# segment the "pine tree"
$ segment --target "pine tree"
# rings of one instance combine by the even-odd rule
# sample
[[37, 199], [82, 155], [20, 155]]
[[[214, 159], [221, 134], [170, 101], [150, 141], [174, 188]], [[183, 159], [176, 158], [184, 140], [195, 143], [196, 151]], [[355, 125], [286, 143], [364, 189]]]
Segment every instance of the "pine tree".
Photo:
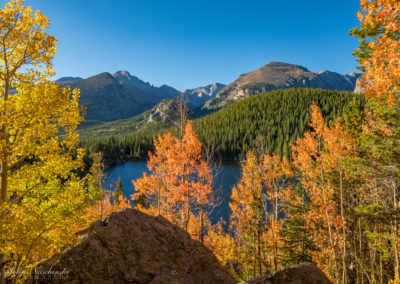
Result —
[[119, 202], [120, 196], [124, 197], [124, 195], [122, 183], [120, 176], [117, 182], [116, 186], [114, 190], [114, 202], [117, 204], [119, 204], [120, 200]]
[[294, 189], [288, 188], [285, 192], [285, 201], [284, 205], [286, 213], [284, 224], [284, 228], [282, 232], [283, 242], [284, 244], [282, 248], [283, 253], [282, 262], [283, 266], [292, 265], [296, 265], [309, 262], [312, 262], [312, 255], [316, 248], [313, 242], [311, 233], [307, 225], [305, 217], [308, 213], [310, 205], [310, 202], [306, 195], [306, 193], [301, 183], [296, 183]]

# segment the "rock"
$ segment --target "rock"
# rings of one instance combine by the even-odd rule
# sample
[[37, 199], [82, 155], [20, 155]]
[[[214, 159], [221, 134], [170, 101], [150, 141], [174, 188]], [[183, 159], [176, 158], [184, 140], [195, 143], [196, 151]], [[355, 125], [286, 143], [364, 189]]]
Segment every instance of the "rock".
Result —
[[32, 272], [32, 278], [39, 278], [35, 280], [29, 280], [30, 283], [236, 283], [226, 270], [220, 265], [212, 252], [200, 243], [192, 239], [185, 231], [174, 225], [161, 216], [153, 217], [133, 209], [124, 209], [108, 216], [104, 222], [95, 222], [83, 235], [80, 243], [67, 249], [38, 265]]
[[318, 267], [313, 264], [302, 264], [302, 265], [286, 267], [271, 274], [266, 276], [261, 277], [257, 277], [245, 282], [241, 282], [241, 284], [326, 284], [330, 284], [332, 283], [326, 276]]

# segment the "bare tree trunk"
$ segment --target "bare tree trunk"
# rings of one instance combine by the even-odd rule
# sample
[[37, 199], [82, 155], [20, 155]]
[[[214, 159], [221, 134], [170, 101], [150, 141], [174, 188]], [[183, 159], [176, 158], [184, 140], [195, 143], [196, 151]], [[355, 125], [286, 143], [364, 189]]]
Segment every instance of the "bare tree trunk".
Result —
[[[275, 201], [275, 210], [274, 214], [275, 220], [274, 219], [275, 223], [278, 219], [279, 205], [279, 194], [278, 196], [279, 191], [277, 187], [275, 187], [276, 194]], [[277, 249], [278, 251], [277, 244], [277, 240], [274, 240], [274, 269], [275, 271], [278, 269], [277, 264]], [[274, 233], [273, 231], [275, 238], [276, 236], [275, 227], [274, 229], [273, 227]]]
[[257, 240], [258, 244], [257, 249], [258, 256], [259, 268], [259, 275], [262, 276], [262, 270], [261, 253], [261, 225], [259, 221], [259, 226], [257, 234]]
[[[394, 237], [393, 239], [393, 243], [395, 259], [395, 273], [394, 278], [396, 282], [400, 279], [399, 274], [399, 261], [398, 242], [398, 231], [399, 229], [397, 223], [397, 218], [396, 216], [394, 217], [393, 232], [392, 232]], [[395, 182], [393, 179], [392, 183], [393, 187], [393, 207], [395, 210], [398, 206], [397, 195], [397, 187]]]
[[183, 93], [180, 93], [178, 97], [177, 97], [175, 101], [175, 105], [179, 115], [179, 119], [180, 137], [178, 138], [182, 138], [184, 133], [184, 128], [186, 124], [188, 114], [188, 110], [184, 95]]
[[204, 241], [204, 232], [205, 228], [204, 223], [204, 214], [205, 208], [203, 203], [201, 206], [200, 223], [200, 233], [199, 235], [200, 241], [203, 245]]
[[[7, 146], [8, 142], [7, 125], [3, 123], [0, 130], [0, 139], [5, 140], [5, 145], [3, 149], [1, 149], [3, 153], [3, 159], [1, 162], [1, 176], [0, 203], [4, 203], [8, 201], [8, 174], [9, 174]], [[0, 284], [5, 284], [5, 264], [6, 260], [4, 254], [0, 254]], [[10, 86], [8, 75], [5, 81], [4, 92], [4, 102], [6, 102], [8, 98], [9, 92], [9, 84]]]
[[160, 183], [158, 180], [158, 190], [157, 195], [158, 193], [157, 202], [157, 207], [158, 215], [160, 215]]
[[342, 247], [343, 245], [342, 252], [342, 281], [343, 283], [347, 283], [347, 278], [346, 259], [346, 232], [344, 224], [345, 224], [344, 212], [343, 197], [343, 189], [342, 170], [340, 167], [340, 178], [339, 183], [340, 183], [339, 187], [340, 189], [340, 207], [342, 223], [343, 226], [342, 231]]
[[[328, 227], [329, 240], [330, 244], [333, 249], [334, 259], [334, 263], [335, 273], [336, 283], [338, 283], [338, 272], [337, 257], [336, 252], [334, 248], [332, 234], [333, 236], [331, 224], [329, 218], [329, 214], [325, 209], [325, 213]], [[322, 164], [321, 162], [320, 169], [321, 187], [322, 191], [322, 195], [323, 203], [326, 204], [326, 200], [324, 192], [324, 174]], [[321, 142], [319, 139], [319, 151], [321, 151]]]
[[190, 194], [188, 190], [187, 195], [187, 207], [186, 214], [185, 227], [185, 231], [188, 231], [188, 228], [190, 216], [190, 208], [191, 210], [190, 201]]
[[253, 232], [253, 276], [256, 276], [256, 272], [257, 260], [256, 261], [257, 257], [256, 242], [256, 234], [254, 230]]
[[5, 284], [5, 268], [4, 270], [5, 261], [4, 254], [1, 254], [0, 257], [0, 263], [1, 267], [0, 274], [0, 282], [1, 284]]

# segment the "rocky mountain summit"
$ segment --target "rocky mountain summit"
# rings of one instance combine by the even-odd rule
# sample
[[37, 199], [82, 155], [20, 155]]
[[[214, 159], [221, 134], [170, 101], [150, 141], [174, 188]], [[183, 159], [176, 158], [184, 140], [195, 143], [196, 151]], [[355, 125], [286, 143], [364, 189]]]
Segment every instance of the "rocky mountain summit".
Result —
[[343, 75], [334, 72], [324, 71], [313, 73], [306, 68], [301, 66], [279, 62], [271, 62], [254, 71], [242, 75], [236, 80], [222, 89], [215, 97], [205, 103], [204, 108], [211, 109], [219, 108], [252, 95], [278, 89], [303, 88], [316, 88], [343, 91], [353, 91], [356, 85], [356, 81], [360, 74], [350, 73]]
[[153, 102], [157, 103], [164, 99], [168, 98], [172, 98], [178, 95], [180, 92], [169, 86], [165, 85], [160, 87], [156, 87], [147, 82], [142, 81], [137, 77], [132, 75], [127, 71], [118, 71], [112, 75], [120, 84], [128, 89], [135, 94], [135, 98], [140, 101]]
[[[154, 217], [133, 209], [125, 209], [111, 214], [103, 221], [98, 221], [94, 223], [87, 229], [81, 232], [81, 242], [74, 246], [67, 248], [62, 252], [43, 262], [34, 269], [28, 283], [133, 283], [142, 284], [146, 283], [207, 284], [222, 284], [237, 283], [233, 277], [221, 266], [211, 251], [199, 242], [192, 239], [185, 231], [174, 225], [161, 216]], [[324, 274], [314, 265], [302, 265], [279, 270], [273, 274], [262, 277], [257, 277], [244, 283], [252, 284], [271, 283], [303, 284], [330, 283]]]

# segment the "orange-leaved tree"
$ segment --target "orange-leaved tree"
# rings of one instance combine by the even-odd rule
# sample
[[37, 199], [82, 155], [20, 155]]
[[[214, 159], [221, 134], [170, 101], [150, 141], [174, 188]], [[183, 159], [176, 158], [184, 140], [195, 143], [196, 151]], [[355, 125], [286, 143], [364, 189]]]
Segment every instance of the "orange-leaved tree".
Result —
[[136, 206], [141, 210], [153, 215], [160, 214], [187, 231], [193, 236], [201, 237], [204, 233], [207, 222], [205, 209], [212, 204], [212, 174], [209, 166], [202, 157], [202, 144], [198, 139], [191, 122], [189, 120], [184, 129], [184, 133], [182, 139], [177, 138], [168, 133], [161, 136], [154, 140], [155, 152], [149, 154], [149, 160], [147, 165], [150, 173], [144, 175], [133, 183], [136, 191], [132, 196]]
[[263, 235], [265, 234], [265, 217], [263, 207], [263, 172], [259, 160], [253, 152], [249, 151], [242, 166], [242, 176], [240, 181], [232, 190], [230, 208], [232, 212], [229, 225], [235, 239], [235, 245], [237, 246], [238, 266], [239, 275], [236, 276], [241, 279], [248, 279], [254, 276], [262, 274], [265, 269], [265, 252]]
[[352, 136], [344, 131], [342, 126], [335, 122], [331, 128], [327, 126], [318, 107], [314, 103], [311, 108], [312, 114], [310, 125], [312, 130], [304, 134], [303, 138], [298, 139], [293, 147], [293, 163], [295, 170], [301, 173], [300, 181], [310, 201], [310, 207], [305, 216], [307, 225], [311, 230], [314, 243], [318, 249], [312, 253], [313, 259], [332, 279], [341, 280], [346, 284], [347, 274], [347, 231], [345, 213], [349, 193], [346, 184], [346, 177], [345, 166], [347, 161], [354, 153], [355, 142]]
[[236, 264], [238, 272], [236, 276], [241, 279], [248, 279], [258, 275], [262, 275], [268, 271], [279, 267], [280, 251], [282, 244], [281, 229], [282, 231], [282, 219], [284, 211], [282, 204], [285, 191], [290, 187], [292, 173], [291, 168], [287, 160], [276, 155], [270, 156], [265, 154], [260, 160], [253, 151], [249, 151], [246, 156], [246, 160], [242, 164], [242, 176], [239, 182], [232, 190], [230, 206], [232, 213], [230, 220], [230, 229], [234, 238], [236, 255], [230, 262]]
[[283, 218], [286, 213], [283, 204], [284, 198], [288, 191], [291, 189], [293, 180], [292, 181], [293, 173], [289, 162], [284, 156], [282, 158], [275, 154], [276, 155], [264, 155], [262, 163], [263, 179], [265, 186], [265, 193], [264, 191], [265, 201], [263, 202], [264, 210], [266, 217], [266, 222], [267, 232], [265, 238], [266, 246], [273, 264], [272, 268], [277, 271], [281, 256], [283, 244], [282, 240]]
[[387, 281], [387, 272], [398, 282], [400, 278], [400, 265], [399, 252], [396, 244], [399, 239], [398, 226], [400, 216], [397, 205], [399, 201], [400, 171], [400, 149], [398, 141], [400, 140], [400, 111], [399, 107], [400, 85], [400, 2], [395, 0], [361, 0], [362, 11], [358, 15], [361, 25], [360, 31], [368, 35], [373, 35], [369, 41], [364, 43], [369, 52], [369, 56], [360, 57], [365, 72], [361, 81], [362, 92], [366, 100], [366, 118], [360, 138], [360, 150], [362, 154], [359, 160], [361, 181], [359, 189], [362, 194], [359, 223], [364, 225], [364, 232], [368, 242], [376, 244], [368, 249], [368, 254], [374, 257], [361, 258], [360, 265], [364, 266], [369, 263], [381, 263], [393, 261], [386, 269], [382, 269], [383, 264], [375, 265], [363, 275], [370, 281]]

